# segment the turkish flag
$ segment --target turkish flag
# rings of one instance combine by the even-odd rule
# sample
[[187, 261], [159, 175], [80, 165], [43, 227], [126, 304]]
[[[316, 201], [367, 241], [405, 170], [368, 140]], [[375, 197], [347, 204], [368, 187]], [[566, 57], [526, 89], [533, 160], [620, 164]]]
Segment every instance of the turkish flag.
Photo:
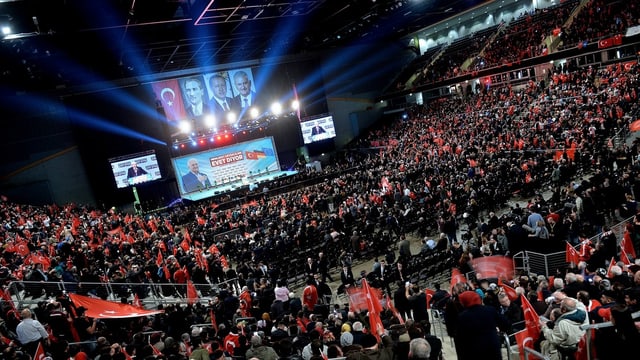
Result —
[[607, 272], [607, 277], [609, 278], [613, 278], [614, 276], [613, 271], [612, 273], [612, 268], [615, 264], [616, 265], [615, 259], [613, 256], [610, 261], [610, 263]]
[[138, 308], [144, 308], [144, 307], [137, 293], [135, 294], [134, 295], [133, 303], [132, 305]]
[[258, 160], [258, 157], [256, 153], [252, 151], [245, 151], [245, 155], [247, 160]]
[[630, 262], [629, 257], [628, 255], [624, 249], [623, 247], [621, 250], [620, 258], [623, 263], [627, 266], [631, 265], [631, 260]]
[[623, 250], [634, 259], [638, 258], [637, 257], [636, 254], [631, 237], [631, 233], [627, 230], [623, 235], [623, 237], [620, 244], [620, 248]]
[[622, 43], [622, 35], [618, 34], [611, 38], [613, 46], [614, 45], [621, 45]]
[[187, 280], [187, 303], [191, 305], [195, 304], [198, 300], [198, 295], [197, 290], [195, 286], [191, 280]]
[[[523, 330], [519, 331], [514, 334], [518, 347], [521, 360], [525, 360], [526, 359], [525, 355], [524, 348], [525, 347], [532, 349], [534, 349], [535, 341], [533, 337], [529, 334], [528, 328]], [[529, 355], [530, 360], [536, 357]]]
[[375, 289], [370, 287], [366, 279], [362, 279], [362, 284], [363, 290], [365, 293], [367, 303], [367, 310], [370, 312], [374, 312], [379, 314], [383, 310], [380, 301], [381, 293], [380, 289]]
[[431, 300], [434, 294], [435, 294], [435, 290], [429, 289], [425, 289], [426, 299], [427, 304], [426, 305], [427, 309], [430, 309], [431, 307]]
[[214, 244], [213, 244], [209, 247], [208, 252], [211, 254], [219, 254], [220, 252], [216, 245]]
[[498, 286], [500, 286], [510, 300], [512, 301], [517, 300], [518, 296], [515, 289], [512, 287], [508, 285], [504, 284], [500, 278], [498, 278]]
[[576, 249], [568, 242], [566, 242], [566, 257], [565, 262], [570, 263], [577, 265], [578, 264], [580, 260], [580, 256]]
[[366, 294], [362, 288], [352, 287], [348, 287], [346, 291], [349, 297], [349, 310], [355, 312], [359, 312], [367, 308], [366, 299]]
[[614, 45], [613, 38], [605, 38], [607, 39], [603, 39], [598, 42], [598, 48], [603, 49], [601, 48], [606, 48], [610, 47]]
[[473, 268], [476, 272], [476, 274], [482, 278], [505, 278], [510, 279], [514, 277], [514, 269], [513, 260], [504, 256], [497, 255], [495, 256], [485, 256], [473, 259], [472, 264]]
[[80, 295], [73, 293], [69, 293], [69, 297], [76, 307], [76, 308], [82, 306], [87, 309], [86, 312], [87, 317], [94, 318], [105, 319], [128, 318], [139, 317], [163, 313], [163, 310], [149, 310], [141, 309], [129, 304], [123, 304], [119, 302], [113, 302], [85, 296]]
[[526, 329], [529, 333], [529, 336], [533, 338], [534, 342], [538, 339], [541, 331], [540, 327], [540, 323], [539, 316], [535, 310], [524, 295], [521, 295], [521, 306], [523, 310], [526, 325]]
[[163, 263], [164, 261], [162, 253], [159, 249], [158, 252], [158, 254], [156, 260], [156, 265], [160, 267]]
[[25, 257], [30, 254], [30, 251], [28, 245], [26, 241], [21, 241], [16, 243], [15, 248], [17, 253], [22, 256]]
[[223, 255], [219, 257], [221, 258], [220, 259], [221, 265], [223, 268], [224, 270], [224, 268], [228, 268], [229, 266], [228, 262], [225, 256]]
[[169, 231], [170, 233], [174, 233], [174, 229], [171, 223], [170, 223], [168, 219], [165, 219], [164, 224], [165, 222], [165, 225]]
[[50, 268], [51, 264], [51, 262], [49, 258], [43, 255], [31, 255], [31, 262], [34, 264], [41, 264], [43, 268], [44, 271], [46, 271]]
[[186, 252], [188, 252], [190, 249], [190, 244], [185, 237], [180, 244], [180, 247]]
[[47, 357], [41, 342], [39, 343], [33, 358], [35, 360], [42, 360]]
[[452, 271], [450, 283], [451, 288], [452, 290], [457, 283], [465, 282], [467, 281], [465, 276], [461, 273], [459, 269], [453, 267]]
[[187, 117], [179, 84], [175, 78], [170, 80], [160, 81], [152, 84], [152, 87], [158, 101], [164, 110], [167, 120], [176, 122]]
[[398, 320], [401, 323], [399, 324], [404, 324], [405, 322], [401, 315], [400, 315], [398, 311], [395, 307], [392, 301], [387, 294], [386, 296], [385, 294], [387, 307]]

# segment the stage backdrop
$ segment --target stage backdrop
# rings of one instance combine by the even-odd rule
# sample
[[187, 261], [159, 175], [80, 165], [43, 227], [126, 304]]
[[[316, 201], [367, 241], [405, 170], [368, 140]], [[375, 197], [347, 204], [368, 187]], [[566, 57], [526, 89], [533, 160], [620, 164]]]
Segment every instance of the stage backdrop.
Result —
[[[240, 181], [249, 184], [253, 178], [266, 175], [270, 172], [280, 171], [280, 166], [274, 142], [272, 137], [267, 137], [202, 152], [190, 154], [186, 156], [173, 158], [172, 162], [181, 194], [202, 190]], [[197, 163], [197, 170], [193, 167], [192, 163]]]

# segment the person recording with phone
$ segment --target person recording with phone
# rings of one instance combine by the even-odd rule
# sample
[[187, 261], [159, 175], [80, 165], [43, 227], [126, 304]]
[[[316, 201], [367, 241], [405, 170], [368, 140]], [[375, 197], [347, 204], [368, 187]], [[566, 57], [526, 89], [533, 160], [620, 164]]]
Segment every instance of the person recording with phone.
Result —
[[187, 163], [189, 170], [189, 172], [182, 177], [182, 181], [185, 192], [191, 192], [205, 189], [211, 186], [211, 184], [206, 174], [200, 172], [199, 167], [198, 160], [194, 158], [190, 158]]

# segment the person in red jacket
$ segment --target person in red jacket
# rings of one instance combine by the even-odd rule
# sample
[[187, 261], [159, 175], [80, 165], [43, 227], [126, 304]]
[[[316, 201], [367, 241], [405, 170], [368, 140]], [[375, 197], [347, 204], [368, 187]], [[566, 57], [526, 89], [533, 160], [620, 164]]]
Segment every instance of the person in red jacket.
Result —
[[303, 291], [303, 298], [302, 296], [303, 307], [308, 309], [309, 311], [313, 311], [318, 300], [318, 293], [313, 279], [307, 279], [307, 285]]

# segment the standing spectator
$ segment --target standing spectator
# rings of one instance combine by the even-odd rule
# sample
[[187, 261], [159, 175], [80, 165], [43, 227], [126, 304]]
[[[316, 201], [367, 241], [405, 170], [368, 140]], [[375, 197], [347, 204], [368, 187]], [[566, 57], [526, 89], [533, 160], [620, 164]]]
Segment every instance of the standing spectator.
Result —
[[458, 360], [477, 359], [478, 354], [482, 354], [482, 359], [502, 359], [500, 346], [501, 344], [496, 327], [504, 331], [508, 330], [508, 323], [505, 318], [499, 315], [494, 308], [482, 305], [482, 300], [476, 291], [464, 291], [459, 296], [459, 300], [464, 309], [458, 316], [455, 337], [455, 346]]
[[409, 301], [407, 297], [406, 298], [405, 282], [401, 281], [397, 281], [397, 289], [394, 291], [393, 298], [394, 305], [401, 317], [406, 320], [406, 319], [410, 318], [411, 310]]
[[86, 308], [81, 306], [76, 309], [77, 316], [74, 320], [74, 325], [75, 327], [81, 342], [86, 342], [83, 347], [87, 353], [92, 354], [96, 347], [96, 342], [95, 344], [96, 336], [95, 336], [99, 319], [95, 318], [92, 320], [86, 317]]
[[499, 305], [498, 309], [501, 315], [502, 315], [509, 321], [510, 325], [509, 333], [511, 333], [524, 329], [524, 317], [522, 307], [514, 302], [510, 300], [506, 293], [500, 292], [498, 295], [498, 299]]
[[22, 321], [17, 325], [16, 332], [17, 338], [20, 343], [26, 352], [31, 355], [34, 355], [39, 344], [44, 340], [48, 340], [48, 334], [45, 328], [39, 321], [32, 318], [32, 312], [28, 309], [24, 309], [21, 313]]
[[598, 358], [603, 360], [614, 359], [622, 359], [635, 352], [640, 341], [640, 335], [633, 319], [631, 311], [626, 305], [618, 304], [611, 308], [611, 320], [613, 327], [598, 329], [595, 338], [595, 344]]
[[317, 303], [319, 298], [317, 289], [313, 278], [307, 279], [306, 286], [303, 290], [303, 294], [302, 298], [303, 308], [305, 308], [309, 311], [313, 311]]
[[325, 256], [323, 252], [318, 253], [318, 262], [317, 260], [318, 268], [318, 272], [320, 273], [322, 280], [322, 282], [326, 282], [327, 277], [332, 283], [334, 281], [330, 274], [330, 260]]
[[418, 284], [406, 284], [405, 289], [405, 295], [408, 301], [413, 315], [413, 319], [416, 323], [420, 323], [429, 320], [429, 315], [426, 307], [427, 303], [426, 293], [419, 288]]
[[[341, 276], [341, 288], [344, 289], [348, 288], [351, 286], [355, 285], [355, 279], [352, 271], [350, 267], [346, 265], [342, 267]], [[341, 292], [340, 290], [339, 288], [339, 292]]]
[[401, 239], [398, 246], [399, 248], [399, 261], [404, 261], [406, 262], [411, 257], [410, 244], [409, 240], [407, 239], [405, 235], [401, 235], [400, 238]]

